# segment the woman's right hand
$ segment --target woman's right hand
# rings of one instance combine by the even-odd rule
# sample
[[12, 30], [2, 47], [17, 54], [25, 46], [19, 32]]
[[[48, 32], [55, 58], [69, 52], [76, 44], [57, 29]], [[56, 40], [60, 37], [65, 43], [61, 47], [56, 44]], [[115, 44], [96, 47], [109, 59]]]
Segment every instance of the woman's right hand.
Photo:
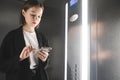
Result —
[[33, 48], [31, 47], [33, 46], [27, 46], [25, 47], [24, 47], [19, 57], [20, 57], [20, 61], [24, 60], [24, 59], [28, 58]]

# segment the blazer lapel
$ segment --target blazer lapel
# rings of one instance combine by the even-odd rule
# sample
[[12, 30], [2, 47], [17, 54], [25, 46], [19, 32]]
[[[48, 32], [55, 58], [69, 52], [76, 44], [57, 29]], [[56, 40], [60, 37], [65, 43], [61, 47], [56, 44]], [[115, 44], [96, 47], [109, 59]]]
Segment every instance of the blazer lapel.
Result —
[[39, 47], [40, 49], [42, 45], [41, 41], [42, 43], [42, 39], [39, 32], [37, 32], [39, 31], [35, 29], [36, 34], [39, 45]]
[[[17, 29], [15, 33], [15, 47], [16, 45], [15, 49], [17, 54], [20, 55], [23, 49], [26, 45], [25, 44], [24, 36], [23, 35], [23, 31], [22, 27], [21, 27]], [[28, 69], [30, 64], [29, 63], [29, 58], [28, 58], [26, 59], [23, 61], [22, 60], [22, 64], [21, 62], [22, 66], [28, 67]]]
[[22, 50], [25, 46], [25, 42], [24, 39], [22, 27], [21, 27], [17, 29], [15, 35], [15, 41], [16, 51], [20, 54]]

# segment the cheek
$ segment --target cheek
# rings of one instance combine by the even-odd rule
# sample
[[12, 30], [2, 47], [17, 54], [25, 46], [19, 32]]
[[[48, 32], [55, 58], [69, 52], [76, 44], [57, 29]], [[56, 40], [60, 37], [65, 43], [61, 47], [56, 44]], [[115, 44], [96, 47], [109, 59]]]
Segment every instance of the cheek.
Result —
[[39, 24], [41, 20], [42, 19], [38, 19], [37, 22]]
[[26, 23], [30, 22], [31, 18], [29, 16], [25, 16], [25, 19]]

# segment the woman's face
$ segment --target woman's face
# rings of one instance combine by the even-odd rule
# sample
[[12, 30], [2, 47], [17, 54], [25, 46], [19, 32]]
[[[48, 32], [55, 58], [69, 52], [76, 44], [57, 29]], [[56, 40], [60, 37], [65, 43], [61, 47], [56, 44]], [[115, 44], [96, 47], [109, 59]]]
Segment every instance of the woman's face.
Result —
[[39, 23], [40, 23], [43, 11], [43, 8], [36, 6], [37, 7], [32, 7], [27, 10], [28, 11], [22, 10], [22, 15], [24, 16], [26, 23], [25, 25], [30, 26], [35, 28]]

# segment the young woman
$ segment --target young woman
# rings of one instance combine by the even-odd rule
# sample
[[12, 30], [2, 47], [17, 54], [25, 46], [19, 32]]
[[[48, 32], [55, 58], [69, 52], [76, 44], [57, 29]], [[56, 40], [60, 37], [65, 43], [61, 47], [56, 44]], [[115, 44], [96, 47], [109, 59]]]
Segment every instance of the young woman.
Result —
[[18, 28], [9, 32], [5, 37], [0, 48], [0, 70], [5, 73], [6, 73], [6, 80], [48, 80], [47, 75], [44, 68], [47, 63], [47, 60], [49, 55], [47, 50], [40, 50], [41, 47], [48, 47], [48, 43], [46, 39], [41, 33], [37, 31], [37, 29], [41, 20], [41, 19], [43, 12], [44, 8], [43, 4], [36, 0], [30, 0], [26, 1], [21, 11], [21, 24], [23, 25]]

